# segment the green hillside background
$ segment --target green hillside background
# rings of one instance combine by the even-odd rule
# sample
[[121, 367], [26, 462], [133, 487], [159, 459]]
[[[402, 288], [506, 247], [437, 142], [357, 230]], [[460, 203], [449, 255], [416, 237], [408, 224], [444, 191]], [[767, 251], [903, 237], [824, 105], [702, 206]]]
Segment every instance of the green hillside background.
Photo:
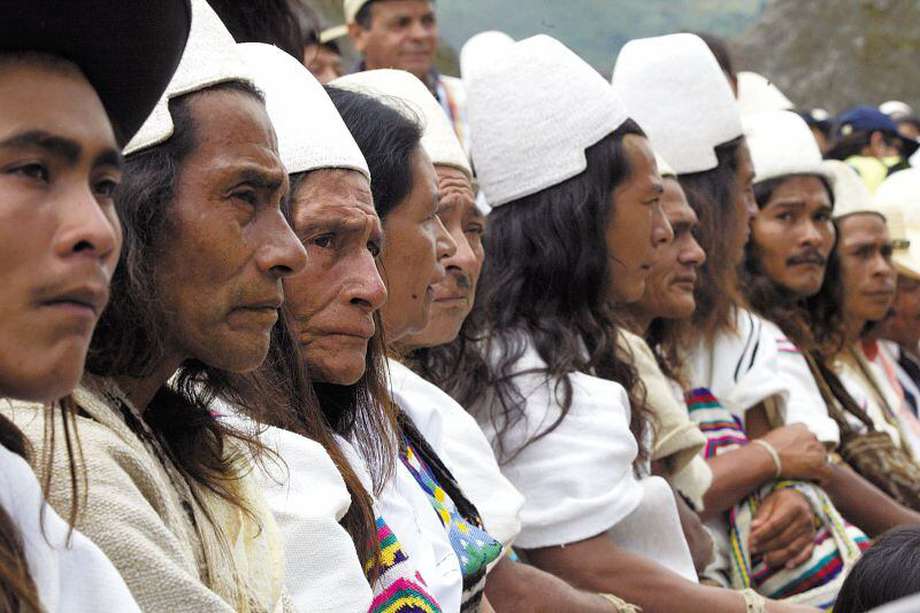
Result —
[[[552, 35], [573, 48], [605, 76], [610, 76], [617, 51], [629, 39], [681, 31], [705, 31], [721, 35], [730, 41], [739, 68], [757, 70], [775, 82], [801, 108], [822, 107], [835, 113], [857, 103], [877, 104], [892, 97], [920, 106], [920, 0], [437, 0], [443, 45], [438, 57], [438, 67], [448, 74], [457, 74], [457, 54], [468, 37], [487, 29], [501, 29], [517, 39], [544, 32]], [[320, 11], [329, 26], [343, 22], [341, 0], [303, 0]]]

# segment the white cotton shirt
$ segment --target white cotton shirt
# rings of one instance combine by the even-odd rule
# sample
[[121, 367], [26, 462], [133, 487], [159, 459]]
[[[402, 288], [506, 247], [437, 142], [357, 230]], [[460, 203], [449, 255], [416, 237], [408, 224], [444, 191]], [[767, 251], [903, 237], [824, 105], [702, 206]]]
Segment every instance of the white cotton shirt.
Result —
[[285, 584], [289, 595], [298, 611], [336, 612], [343, 611], [366, 612], [372, 601], [372, 593], [350, 535], [339, 523], [350, 507], [351, 499], [340, 473], [322, 446], [313, 440], [279, 428], [269, 427], [260, 436], [261, 442], [270, 450], [276, 453], [280, 462], [268, 453], [256, 471], [257, 478], [280, 530], [284, 545], [286, 574]]
[[[427, 496], [406, 466], [396, 458], [394, 474], [377, 497], [374, 506], [377, 515], [384, 519], [399, 541], [410, 562], [424, 580], [425, 588], [440, 605], [443, 613], [459, 613], [461, 604], [463, 588], [463, 578], [459, 560], [449, 541], [448, 534]], [[342, 447], [352, 466], [363, 464], [364, 460], [356, 448], [346, 443]], [[371, 491], [370, 475], [365, 471], [359, 471], [358, 475], [364, 483], [366, 488]]]
[[[516, 545], [526, 549], [565, 545], [608, 533], [617, 544], [637, 554], [644, 555], [692, 580], [696, 578], [686, 541], [680, 526], [673, 494], [662, 496], [658, 477], [640, 481], [633, 472], [633, 463], [639, 450], [629, 428], [630, 408], [627, 393], [619, 383], [581, 373], [574, 373], [569, 376], [574, 391], [569, 412], [550, 434], [543, 436], [503, 462], [502, 471], [526, 498], [521, 512], [522, 526]], [[561, 415], [561, 408], [551, 383], [541, 374], [527, 372], [546, 367], [531, 345], [514, 367], [515, 381], [526, 400], [523, 418], [505, 431], [505, 447], [512, 453], [543, 431]], [[478, 423], [496, 449], [498, 430], [486, 415], [501, 408], [482, 406], [474, 414], [484, 416]], [[623, 531], [616, 529], [625, 521]]]
[[736, 333], [721, 331], [711, 343], [701, 343], [688, 352], [686, 363], [687, 373], [692, 388], [706, 388], [744, 424], [746, 420], [746, 412], [768, 399], [772, 400], [785, 424], [804, 423], [820, 441], [834, 445], [839, 442], [839, 429], [827, 413], [827, 407], [804, 358], [787, 339], [776, 325], [745, 309], [736, 309]]
[[[96, 613], [100, 611], [136, 612], [140, 610], [123, 579], [105, 554], [83, 534], [74, 530], [68, 543], [69, 526], [50, 506], [45, 505], [40, 485], [28, 463], [18, 455], [0, 445], [0, 503], [10, 517], [13, 525], [20, 532], [29, 569], [44, 609], [50, 613]], [[40, 517], [44, 511], [44, 523]]]
[[454, 476], [464, 494], [476, 507], [490, 536], [501, 542], [509, 550], [521, 529], [520, 512], [525, 500], [521, 494], [501, 472], [489, 443], [475, 419], [448, 394], [392, 358], [389, 363], [391, 393], [395, 401], [411, 419]]

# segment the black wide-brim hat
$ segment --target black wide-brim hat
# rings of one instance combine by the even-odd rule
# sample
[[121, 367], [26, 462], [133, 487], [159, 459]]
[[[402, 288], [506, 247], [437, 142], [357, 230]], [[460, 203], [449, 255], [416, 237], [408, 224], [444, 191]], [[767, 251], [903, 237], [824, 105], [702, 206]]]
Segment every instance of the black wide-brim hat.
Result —
[[123, 147], [140, 128], [165, 90], [179, 63], [189, 34], [191, 15], [190, 0], [0, 0], [0, 52], [33, 51], [59, 56], [77, 65], [97, 92], [113, 125], [119, 145]]

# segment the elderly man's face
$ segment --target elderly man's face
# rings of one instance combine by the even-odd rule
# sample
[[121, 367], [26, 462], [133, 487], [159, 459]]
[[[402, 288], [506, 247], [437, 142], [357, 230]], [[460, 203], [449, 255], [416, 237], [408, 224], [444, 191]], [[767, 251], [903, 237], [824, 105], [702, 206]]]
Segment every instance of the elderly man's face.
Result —
[[827, 261], [833, 247], [836, 234], [831, 217], [832, 207], [828, 192], [821, 180], [812, 176], [798, 176], [787, 179], [775, 188], [769, 200], [759, 212], [752, 223], [752, 245], [761, 269], [773, 282], [802, 297], [812, 296], [818, 292], [823, 282]]
[[365, 176], [352, 170], [324, 169], [311, 172], [303, 178], [292, 197], [294, 229], [307, 251], [307, 266], [302, 272], [285, 280], [284, 285], [288, 309], [295, 321], [295, 327], [312, 378], [340, 385], [353, 385], [364, 375], [369, 340], [376, 332], [374, 314], [385, 304], [387, 293], [376, 263], [384, 241], [382, 227], [374, 206], [369, 182]]
[[697, 271], [706, 260], [706, 255], [696, 240], [693, 233], [699, 222], [696, 214], [690, 206], [678, 181], [673, 178], [665, 178], [664, 183], [665, 190], [662, 196], [662, 206], [674, 233], [673, 240], [660, 248], [646, 286], [645, 294], [635, 308], [645, 319], [687, 319], [692, 316], [696, 306], [694, 292], [697, 281]]
[[305, 251], [283, 216], [280, 205], [288, 187], [288, 177], [278, 155], [275, 134], [263, 104], [247, 92], [218, 90], [195, 93], [187, 102], [193, 119], [196, 146], [181, 165], [172, 208], [172, 234], [156, 269], [158, 289], [171, 325], [169, 345], [181, 360], [193, 358], [216, 368], [243, 373], [259, 366], [267, 354], [271, 331], [283, 301], [282, 278], [305, 268]]
[[108, 287], [118, 260], [122, 236], [112, 196], [121, 179], [122, 160], [110, 123], [96, 92], [77, 68], [60, 60], [30, 58], [0, 57], [0, 254], [0, 281], [3, 293], [0, 310], [0, 395], [44, 402], [60, 399], [79, 383], [95, 325], [108, 299]]
[[447, 274], [446, 279], [435, 285], [429, 325], [420, 333], [409, 337], [402, 343], [410, 348], [423, 347], [432, 347], [452, 342], [456, 337], [464, 321], [473, 307], [477, 285], [485, 257], [482, 241], [486, 220], [476, 206], [474, 192], [470, 181], [462, 171], [445, 166], [436, 166], [440, 199], [438, 216], [457, 245], [456, 253], [443, 261]]
[[381, 259], [381, 265], [388, 292], [388, 300], [382, 311], [386, 341], [396, 343], [408, 335], [420, 332], [428, 325], [436, 286], [445, 279], [444, 261], [456, 253], [456, 245], [438, 217], [439, 203], [437, 175], [428, 156], [420, 145], [412, 155], [412, 169], [413, 185], [410, 193], [383, 218], [385, 242]]
[[840, 237], [838, 249], [842, 286], [844, 291], [843, 312], [846, 320], [859, 323], [882, 320], [888, 312], [895, 294], [896, 274], [891, 262], [892, 246], [885, 222], [878, 214], [850, 214], [838, 223]]
[[736, 214], [740, 222], [739, 234], [735, 238], [734, 254], [736, 261], [739, 265], [744, 259], [745, 247], [751, 235], [751, 222], [756, 217], [758, 210], [753, 191], [753, 185], [755, 174], [753, 163], [747, 143], [743, 143], [738, 150], [736, 176], [736, 199], [735, 204]]
[[434, 5], [430, 0], [376, 0], [369, 8], [371, 15], [370, 28], [365, 29], [358, 24], [351, 24], [349, 31], [357, 49], [364, 57], [367, 69], [393, 68], [405, 70], [423, 79], [431, 71], [438, 44], [439, 34]]
[[897, 289], [894, 301], [892, 305], [894, 313], [885, 322], [881, 333], [882, 337], [895, 342], [911, 351], [916, 352], [920, 341], [920, 280], [899, 274], [897, 284]]

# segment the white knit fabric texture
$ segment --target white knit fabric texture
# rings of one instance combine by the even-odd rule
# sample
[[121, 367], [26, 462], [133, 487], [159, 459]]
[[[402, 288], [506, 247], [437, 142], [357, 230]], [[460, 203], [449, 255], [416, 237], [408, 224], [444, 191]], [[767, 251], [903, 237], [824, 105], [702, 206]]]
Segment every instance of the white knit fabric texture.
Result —
[[703, 40], [692, 34], [674, 34], [658, 37], [632, 40], [623, 47], [618, 56], [612, 79], [614, 89], [622, 96], [631, 117], [638, 122], [649, 137], [654, 148], [671, 163], [678, 175], [711, 170], [718, 165], [714, 147], [742, 136], [742, 127], [737, 104], [726, 77]]
[[472, 36], [462, 47], [460, 55], [460, 67], [462, 79], [467, 82], [473, 77], [477, 69], [482, 66], [487, 66], [503, 55], [514, 43], [514, 39], [503, 32], [497, 31], [485, 31]]
[[823, 176], [831, 180], [832, 176], [822, 164], [822, 156], [812, 133], [803, 119], [795, 113], [788, 111], [772, 111], [743, 116], [743, 126], [755, 170], [755, 183], [793, 174], [810, 174]]
[[540, 35], [509, 45], [505, 54], [477, 70], [468, 82], [468, 113], [472, 143], [472, 154], [482, 189], [493, 208], [549, 188], [583, 172], [587, 166], [585, 150], [616, 130], [627, 118], [626, 107], [607, 82], [590, 66], [560, 42], [546, 35]]
[[738, 86], [738, 95], [737, 100], [742, 116], [746, 115], [774, 111], [791, 110], [796, 107], [775, 84], [765, 77], [757, 73], [748, 71], [742, 71], [737, 74]]
[[831, 179], [831, 185], [834, 192], [834, 218], [839, 219], [850, 214], [871, 212], [880, 214], [873, 203], [871, 194], [863, 181], [852, 167], [840, 160], [823, 160], [822, 165]]
[[205, 0], [191, 0], [192, 12], [191, 29], [186, 47], [176, 72], [153, 112], [124, 150], [125, 155], [129, 155], [168, 140], [174, 132], [174, 124], [168, 108], [170, 99], [206, 88], [219, 83], [233, 80], [252, 81], [251, 73], [237, 51], [235, 41], [217, 15]]
[[435, 165], [449, 166], [462, 171], [471, 179], [472, 173], [467, 157], [450, 122], [439, 103], [428, 89], [417, 77], [406, 71], [391, 69], [382, 69], [355, 73], [341, 77], [332, 82], [334, 86], [366, 94], [386, 102], [395, 98], [404, 105], [394, 105], [397, 110], [405, 110], [405, 106], [421, 121], [423, 128], [422, 146]]
[[370, 179], [367, 163], [358, 146], [322, 85], [299, 61], [278, 48], [264, 43], [244, 43], [239, 45], [239, 51], [256, 76], [255, 85], [265, 94], [267, 111], [277, 133], [280, 156], [289, 174], [304, 172], [325, 168], [344, 168], [360, 172]]

